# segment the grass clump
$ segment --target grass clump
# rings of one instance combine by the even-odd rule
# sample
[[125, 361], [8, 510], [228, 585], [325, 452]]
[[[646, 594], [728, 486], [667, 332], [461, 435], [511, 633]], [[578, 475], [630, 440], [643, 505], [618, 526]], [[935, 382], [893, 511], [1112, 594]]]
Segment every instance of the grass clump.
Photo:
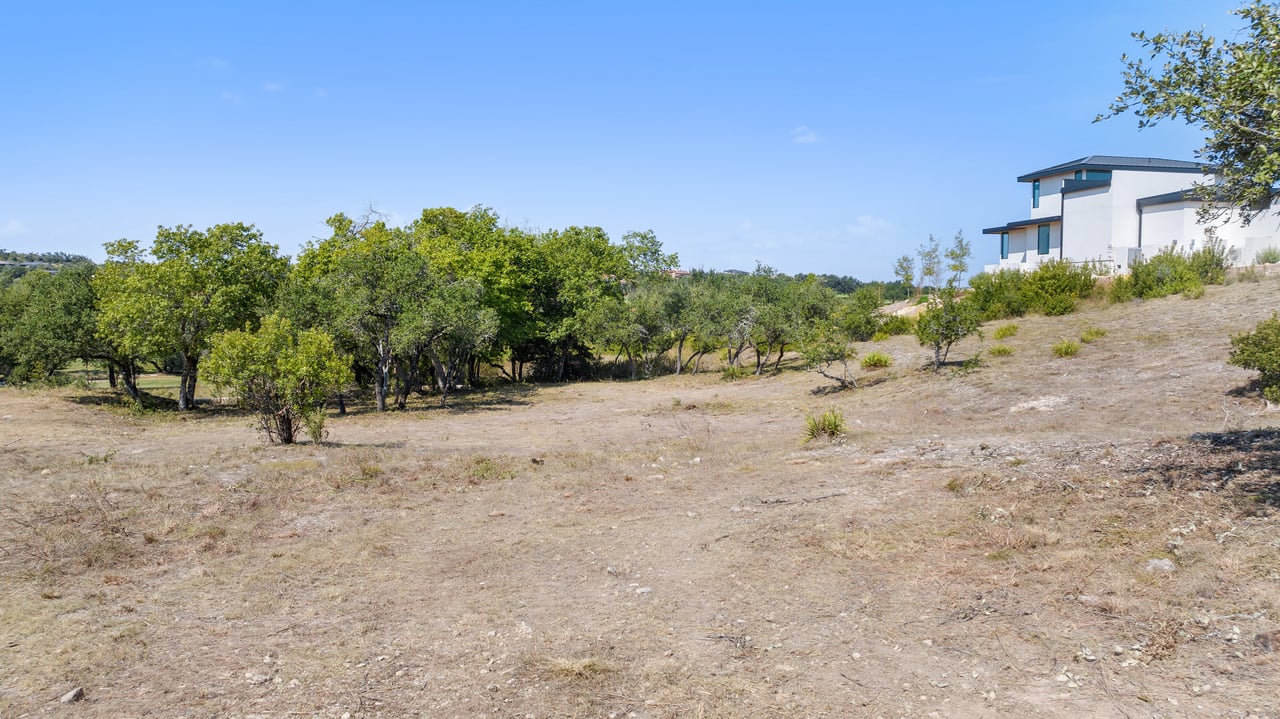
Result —
[[820, 415], [806, 417], [805, 442], [822, 438], [837, 439], [844, 437], [846, 433], [847, 423], [842, 413], [835, 409], [831, 409]]
[[1087, 328], [1083, 331], [1080, 337], [1080, 343], [1088, 344], [1107, 335], [1107, 330], [1095, 326]]
[[868, 370], [886, 368], [892, 366], [892, 358], [885, 352], [874, 351], [867, 354], [862, 358], [861, 363], [862, 368]]
[[1014, 351], [1013, 348], [1007, 345], [999, 344], [991, 347], [988, 351], [991, 356], [998, 357], [1010, 356]]
[[1254, 259], [1254, 264], [1258, 265], [1267, 264], [1273, 264], [1280, 263], [1280, 249], [1274, 246], [1270, 246], [1262, 249], [1257, 252]]
[[1069, 339], [1064, 339], [1055, 344], [1052, 348], [1052, 351], [1055, 356], [1061, 358], [1066, 358], [1075, 356], [1081, 348], [1080, 343]]
[[1017, 334], [1019, 328], [1016, 323], [1010, 323], [1001, 326], [996, 329], [993, 334], [993, 338], [996, 340], [1004, 340]]

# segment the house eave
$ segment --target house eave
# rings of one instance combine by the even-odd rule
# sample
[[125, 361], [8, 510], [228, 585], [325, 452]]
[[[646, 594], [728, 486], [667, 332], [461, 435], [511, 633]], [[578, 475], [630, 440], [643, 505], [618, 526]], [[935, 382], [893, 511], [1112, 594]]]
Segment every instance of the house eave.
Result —
[[1041, 218], [1034, 218], [1012, 222], [1002, 226], [984, 229], [982, 234], [1000, 234], [1011, 230], [1029, 226], [1059, 223], [1062, 219], [1061, 215]]

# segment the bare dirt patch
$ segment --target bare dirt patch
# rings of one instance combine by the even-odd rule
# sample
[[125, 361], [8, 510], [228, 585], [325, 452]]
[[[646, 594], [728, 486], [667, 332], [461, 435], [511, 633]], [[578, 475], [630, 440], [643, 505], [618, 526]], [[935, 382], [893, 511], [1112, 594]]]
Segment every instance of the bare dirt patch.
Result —
[[[0, 392], [0, 716], [376, 717], [1279, 716], [1280, 622], [1280, 418], [1247, 392], [1251, 375], [1225, 364], [1230, 333], [1246, 330], [1277, 307], [1280, 287], [1269, 281], [1210, 289], [1206, 298], [1094, 307], [1067, 318], [1022, 318], [1007, 357], [986, 356], [987, 341], [970, 340], [953, 350], [961, 358], [982, 356], [979, 365], [922, 373], [927, 353], [904, 337], [867, 347], [891, 353], [896, 364], [861, 389], [831, 394], [817, 377], [797, 372], [728, 384], [710, 376], [514, 389], [463, 397], [458, 407], [332, 419], [333, 444], [266, 448], [245, 418], [216, 413], [132, 415], [78, 401], [75, 394]], [[843, 441], [801, 443], [806, 414], [843, 411], [850, 429]], [[1071, 358], [1053, 358], [1051, 345], [1095, 325], [1108, 331]], [[58, 699], [77, 686], [86, 694], [72, 705]]]

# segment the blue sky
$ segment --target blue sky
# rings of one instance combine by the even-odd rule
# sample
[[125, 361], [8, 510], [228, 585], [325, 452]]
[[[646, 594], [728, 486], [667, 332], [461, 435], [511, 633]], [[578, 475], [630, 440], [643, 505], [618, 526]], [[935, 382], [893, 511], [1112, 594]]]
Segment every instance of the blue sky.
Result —
[[600, 225], [617, 241], [626, 231], [651, 229], [686, 267], [751, 269], [758, 260], [787, 273], [819, 272], [888, 279], [894, 258], [915, 250], [932, 233], [947, 243], [958, 229], [974, 243], [974, 268], [995, 260], [999, 246], [980, 229], [1027, 216], [1030, 190], [1016, 175], [1092, 153], [1191, 159], [1202, 138], [1195, 129], [1171, 124], [1139, 132], [1132, 116], [1091, 123], [1121, 89], [1121, 54], [1138, 51], [1130, 31], [1205, 27], [1221, 36], [1241, 25], [1229, 12], [1243, 0], [1078, 0], [1074, 2], [1012, 2], [700, 2], [36, 3], [0, 2], [0, 248], [77, 252], [101, 260], [103, 242], [125, 237], [149, 243], [159, 225], [253, 222], [288, 255], [326, 230], [323, 220], [336, 212], [359, 214], [371, 206], [403, 224], [429, 206], [491, 206], [508, 224], [536, 230], [578, 225]]

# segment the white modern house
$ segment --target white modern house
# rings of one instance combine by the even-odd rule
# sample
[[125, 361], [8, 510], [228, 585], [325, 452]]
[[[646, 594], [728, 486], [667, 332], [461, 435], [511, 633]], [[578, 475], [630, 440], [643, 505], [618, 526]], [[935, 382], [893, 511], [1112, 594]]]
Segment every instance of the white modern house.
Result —
[[1094, 262], [1112, 272], [1124, 272], [1135, 259], [1152, 256], [1168, 246], [1191, 252], [1205, 245], [1208, 230], [1225, 245], [1233, 264], [1250, 264], [1259, 249], [1280, 245], [1280, 212], [1273, 210], [1255, 218], [1247, 227], [1241, 222], [1239, 213], [1227, 211], [1214, 221], [1200, 225], [1197, 212], [1204, 203], [1194, 195], [1193, 186], [1214, 180], [1199, 163], [1168, 159], [1093, 155], [1039, 170], [1016, 178], [1031, 185], [1031, 209], [1029, 218], [982, 230], [986, 234], [1000, 236], [1000, 263], [986, 266], [986, 270], [1015, 269], [1029, 270], [1050, 259], [1072, 262]]

